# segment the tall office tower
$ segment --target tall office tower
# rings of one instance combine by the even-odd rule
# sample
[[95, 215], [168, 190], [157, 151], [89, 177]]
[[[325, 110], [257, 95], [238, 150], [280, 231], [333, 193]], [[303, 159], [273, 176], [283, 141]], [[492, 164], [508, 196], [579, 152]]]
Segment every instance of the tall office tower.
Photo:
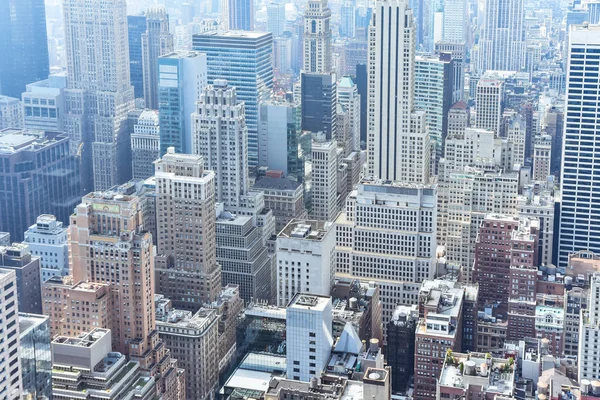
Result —
[[195, 110], [196, 104], [207, 83], [208, 76], [206, 55], [196, 51], [178, 51], [173, 53], [162, 56], [158, 59], [158, 86], [160, 133], [160, 152], [164, 155], [169, 147], [174, 147], [177, 153], [192, 153], [192, 130], [191, 115]]
[[[589, 297], [587, 307], [583, 312], [580, 324], [578, 360], [578, 381], [585, 379], [594, 380], [600, 378], [600, 362], [597, 350], [597, 344], [600, 339], [600, 323], [599, 319], [600, 303], [600, 273], [595, 273], [590, 280]], [[573, 29], [570, 35], [576, 36]]]
[[517, 201], [517, 213], [520, 218], [539, 219], [538, 259], [540, 265], [546, 265], [555, 264], [554, 245], [555, 206], [555, 199], [551, 190], [543, 190], [538, 194], [529, 188], [523, 195], [518, 196]]
[[600, 177], [593, 173], [596, 169], [595, 164], [600, 158], [600, 150], [592, 145], [598, 136], [598, 129], [588, 123], [588, 114], [583, 114], [596, 103], [585, 96], [581, 86], [585, 85], [586, 91], [600, 87], [598, 80], [587, 75], [595, 73], [596, 63], [592, 55], [600, 50], [600, 26], [591, 25], [572, 26], [569, 37], [569, 46], [567, 72], [567, 98], [565, 102], [566, 115], [563, 142], [563, 152], [561, 174], [561, 192], [562, 196], [558, 256], [558, 266], [566, 266], [569, 254], [582, 250], [588, 250], [596, 253], [600, 252], [600, 223], [595, 216], [597, 214], [598, 198], [595, 188], [600, 185]]
[[388, 180], [425, 184], [429, 182], [430, 155], [430, 140], [426, 127], [426, 114], [422, 111], [414, 111], [415, 69], [415, 29], [413, 16], [406, 0], [379, 0], [369, 30], [369, 113], [367, 147], [368, 172], [370, 176]]
[[0, 96], [0, 129], [15, 128], [23, 128], [24, 123], [23, 108], [21, 103], [19, 99], [6, 96]]
[[[153, 398], [160, 394], [159, 383], [150, 377], [142, 376], [142, 368], [139, 362], [127, 361], [125, 355], [120, 352], [112, 351], [111, 330], [107, 329], [96, 328], [90, 331], [74, 337], [58, 336], [51, 342], [52, 376], [52, 390], [53, 398], [78, 398], [83, 393], [91, 398], [109, 395], [114, 398], [137, 398], [145, 400]], [[178, 396], [170, 398], [184, 398]]]
[[31, 251], [28, 245], [24, 243], [14, 243], [10, 246], [6, 247], [0, 247], [0, 268], [12, 270], [16, 273], [17, 292], [18, 296], [19, 310], [27, 313], [42, 314], [42, 306], [40, 276], [40, 257], [32, 256]]
[[235, 87], [238, 99], [245, 103], [246, 124], [248, 128], [248, 161], [250, 168], [258, 167], [258, 144], [259, 104], [271, 98], [273, 85], [273, 65], [272, 61], [273, 53], [272, 35], [268, 33], [230, 31], [221, 33], [211, 32], [193, 36], [193, 46], [195, 50], [206, 53], [208, 62], [208, 83], [212, 84], [217, 79], [224, 79], [228, 81], [229, 85]]
[[276, 243], [277, 265], [277, 293], [276, 300], [279, 307], [284, 307], [290, 303], [298, 293], [307, 293], [324, 296], [331, 292], [335, 271], [335, 231], [331, 223], [313, 220], [303, 220], [293, 219], [277, 236]]
[[260, 123], [259, 128], [259, 165], [268, 167], [269, 169], [283, 171], [285, 176], [293, 176], [301, 182], [304, 177], [304, 160], [299, 152], [299, 139], [301, 134], [300, 117], [300, 106], [294, 103], [281, 100], [271, 100], [261, 104], [259, 118]]
[[287, 373], [288, 379], [292, 379], [307, 382], [314, 377], [318, 377], [325, 368], [329, 359], [333, 345], [332, 326], [332, 305], [330, 297], [301, 293], [296, 294], [286, 307], [286, 345]]
[[134, 97], [137, 99], [144, 97], [144, 76], [142, 43], [142, 36], [146, 31], [146, 16], [143, 14], [139, 15], [127, 15], [128, 31], [128, 35], [130, 75], [131, 84], [134, 88]]
[[0, 231], [9, 232], [13, 242], [23, 241], [23, 234], [35, 221], [40, 214], [54, 214], [59, 220], [67, 221], [75, 206], [79, 203], [81, 194], [79, 168], [79, 160], [69, 154], [69, 140], [65, 134], [53, 132], [24, 131], [14, 129], [0, 130], [0, 162], [4, 166], [0, 171], [0, 180], [12, 183], [0, 192]]
[[[97, 326], [101, 328], [111, 328], [112, 333], [113, 349], [126, 355], [133, 361], [139, 362], [141, 368], [156, 379], [159, 392], [169, 398], [180, 398], [175, 395], [181, 382], [181, 373], [177, 368], [176, 360], [171, 360], [170, 353], [159, 338], [156, 329], [154, 303], [154, 252], [151, 235], [143, 228], [143, 199], [135, 193], [135, 186], [123, 185], [104, 192], [93, 192], [83, 197], [70, 219], [69, 236], [70, 253], [72, 258], [72, 282], [107, 285], [110, 291], [110, 326]], [[76, 314], [69, 322], [74, 325], [71, 330], [80, 333], [88, 331], [85, 327], [85, 319]], [[86, 301], [95, 301], [88, 297]], [[68, 298], [71, 291], [67, 290]]]
[[24, 92], [27, 84], [45, 79], [49, 74], [49, 58], [46, 25], [45, 4], [43, 0], [4, 0], [0, 6], [0, 36], [2, 40], [0, 44], [0, 70], [0, 94], [20, 98], [21, 93]]
[[556, 176], [560, 176], [562, 161], [563, 148], [564, 120], [564, 111], [556, 107], [552, 107], [545, 113], [545, 127], [543, 131], [552, 138], [551, 170], [551, 173]]
[[255, 13], [253, 0], [222, 0], [221, 7], [221, 21], [223, 30], [229, 30], [252, 31], [254, 30]]
[[154, 162], [160, 158], [160, 132], [159, 115], [158, 111], [152, 110], [145, 110], [140, 115], [134, 127], [133, 133], [131, 135], [131, 145], [132, 173], [133, 179], [146, 179], [154, 175]]
[[[70, 138], [71, 154], [81, 154], [83, 191], [105, 190], [130, 178], [129, 147], [129, 135], [127, 129], [127, 113], [134, 108], [134, 92], [130, 82], [126, 6], [126, 0], [111, 0], [104, 2], [83, 2], [79, 0], [65, 0], [63, 4], [65, 32], [72, 32], [66, 35], [66, 45], [68, 78], [65, 93], [65, 102], [64, 127]], [[113, 12], [107, 13], [107, 8]]]
[[[196, 313], [174, 309], [168, 306], [159, 310], [159, 304], [157, 304], [157, 330], [174, 357], [178, 360], [178, 364], [185, 370], [185, 376], [186, 392], [189, 399], [210, 400], [218, 388], [219, 378], [218, 336], [219, 332], [219, 314], [213, 309], [201, 309]], [[160, 298], [157, 303], [163, 301], [169, 302], [161, 296], [156, 296]]]
[[287, 74], [291, 73], [292, 69], [292, 52], [293, 40], [292, 36], [287, 32], [286, 35], [281, 37], [275, 37], [273, 40], [273, 64], [274, 70], [280, 74]]
[[3, 296], [2, 307], [0, 307], [0, 312], [5, 328], [0, 333], [0, 356], [1, 375], [0, 384], [0, 391], [6, 398], [15, 399], [19, 399], [23, 391], [21, 366], [19, 362], [20, 348], [19, 338], [18, 303], [15, 297], [17, 294], [17, 285], [15, 272], [10, 270], [0, 268], [0, 284], [3, 288]]
[[337, 119], [337, 85], [335, 73], [323, 74], [302, 73], [300, 77], [301, 83], [301, 117], [302, 130], [315, 133], [322, 132], [327, 140], [336, 139]]
[[596, 1], [592, 1], [587, 4], [588, 14], [588, 20], [590, 24], [600, 24], [600, 2]]
[[523, 167], [525, 162], [526, 136], [526, 125], [524, 119], [518, 115], [516, 115], [506, 120], [505, 127], [506, 136], [509, 142], [510, 152], [509, 151], [508, 164], [509, 170], [518, 170], [518, 168]]
[[524, 69], [526, 58], [526, 42], [524, 24], [524, 17], [523, 0], [509, 0], [505, 1], [491, 0], [486, 0], [485, 9], [485, 17], [480, 45], [480, 54], [478, 66], [478, 70], [481, 74], [488, 70], [517, 71]]
[[26, 398], [50, 399], [52, 395], [52, 367], [50, 347], [50, 335], [49, 318], [43, 315], [19, 313], [19, 333], [20, 359], [23, 385], [23, 391], [22, 396]]
[[349, 129], [350, 133], [349, 138], [350, 143], [348, 144], [351, 151], [360, 151], [360, 136], [361, 114], [360, 109], [361, 97], [358, 92], [358, 88], [350, 76], [343, 76], [337, 87], [337, 96], [338, 102], [345, 110], [349, 117]]
[[415, 330], [419, 319], [417, 304], [410, 306], [397, 306], [395, 309], [387, 327], [387, 335], [386, 356], [387, 364], [392, 368], [392, 386], [393, 390], [398, 392], [405, 391], [408, 387], [410, 376], [413, 376], [414, 368]]
[[311, 216], [316, 219], [322, 221], [333, 221], [339, 211], [337, 195], [338, 181], [337, 183], [338, 162], [337, 141], [326, 141], [320, 142], [313, 139], [312, 148], [312, 209]]
[[468, 4], [468, 0], [445, 0], [444, 4], [443, 19], [443, 41], [446, 42], [458, 44], [466, 44], [469, 32], [469, 27], [470, 23], [469, 19]]
[[[339, 214], [335, 222], [336, 228], [336, 276], [357, 278], [376, 282], [380, 288], [383, 307], [383, 322], [385, 326], [391, 317], [393, 311], [398, 304], [414, 304], [417, 300], [420, 283], [424, 280], [433, 278], [435, 272], [437, 208], [437, 190], [435, 186], [377, 181], [363, 181], [347, 198], [345, 211]], [[398, 243], [407, 243], [406, 247]]]
[[192, 153], [200, 155], [204, 160], [207, 169], [214, 171], [215, 177], [216, 201], [232, 207], [239, 207], [241, 203], [241, 197], [247, 193], [249, 189], [248, 156], [248, 129], [245, 122], [245, 104], [238, 101], [235, 87], [229, 86], [226, 80], [216, 79], [213, 84], [206, 87], [197, 103], [197, 109], [192, 115], [193, 134]]
[[452, 106], [448, 112], [448, 120], [447, 131], [445, 134], [444, 146], [443, 147], [445, 152], [445, 143], [447, 139], [460, 135], [464, 134], [466, 128], [470, 126], [470, 110], [467, 104], [463, 101], [459, 101]]
[[68, 244], [67, 237], [67, 228], [53, 215], [42, 214], [38, 216], [35, 224], [31, 226], [24, 234], [24, 244], [28, 245], [33, 256], [40, 258], [40, 278], [42, 283], [54, 276], [64, 277], [69, 274]]
[[504, 88], [503, 81], [490, 74], [484, 74], [477, 84], [476, 95], [476, 106], [475, 127], [492, 131], [496, 133], [496, 135], [500, 135], [501, 130], [502, 112], [502, 104]]
[[534, 181], [545, 182], [551, 174], [552, 146], [552, 138], [546, 134], [541, 136], [536, 136], [534, 140], [533, 149], [533, 173], [532, 177]]
[[315, 74], [329, 74], [332, 70], [332, 52], [331, 11], [326, 0], [309, 0], [305, 7], [304, 18], [304, 63], [303, 72]]
[[[221, 270], [216, 260], [215, 172], [204, 170], [205, 162], [202, 156], [178, 154], [171, 148], [156, 165], [157, 196], [156, 200], [158, 243], [158, 253], [156, 267], [157, 291], [171, 299], [175, 307], [196, 311], [205, 303], [215, 300], [221, 289]], [[196, 216], [192, 222], [188, 219], [191, 212]]]
[[345, 0], [342, 4], [340, 10], [340, 19], [341, 17], [339, 32], [339, 37], [354, 38], [356, 35], [356, 11], [355, 2], [352, 0]]
[[286, 17], [285, 8], [285, 3], [280, 3], [272, 2], [267, 5], [267, 31], [272, 33], [273, 37], [277, 37], [282, 36], [285, 30]]
[[174, 40], [173, 35], [169, 31], [169, 17], [164, 8], [151, 8], [146, 15], [146, 30], [142, 36], [142, 57], [145, 107], [154, 110], [158, 109], [158, 58], [164, 55], [171, 54], [174, 49]]
[[216, 222], [217, 261], [221, 267], [221, 277], [223, 285], [239, 286], [240, 297], [247, 303], [254, 301], [271, 301], [271, 278], [273, 257], [268, 254], [267, 247], [263, 245], [261, 229], [254, 224], [252, 216], [244, 215], [236, 215], [226, 211], [221, 211]]
[[[453, 77], [454, 63], [450, 53], [441, 53], [438, 57], [417, 56], [415, 59], [415, 78], [414, 105], [415, 109], [426, 112], [426, 120], [431, 140], [431, 146], [435, 148], [436, 163], [442, 157], [443, 151], [443, 146], [448, 123], [448, 113], [453, 103], [454, 83]], [[431, 171], [432, 174], [436, 171]]]
[[64, 100], [63, 90], [66, 86], [66, 73], [60, 73], [49, 75], [47, 79], [26, 85], [26, 90], [21, 96], [23, 108], [24, 122], [25, 129], [52, 131], [63, 131], [63, 122], [62, 117], [65, 105]]
[[453, 104], [462, 100], [465, 98], [464, 88], [465, 84], [465, 64], [466, 48], [465, 44], [460, 44], [448, 42], [437, 42], [435, 45], [435, 54], [439, 55], [442, 53], [449, 53], [450, 57], [453, 61], [453, 69], [452, 73], [453, 87], [452, 102]]

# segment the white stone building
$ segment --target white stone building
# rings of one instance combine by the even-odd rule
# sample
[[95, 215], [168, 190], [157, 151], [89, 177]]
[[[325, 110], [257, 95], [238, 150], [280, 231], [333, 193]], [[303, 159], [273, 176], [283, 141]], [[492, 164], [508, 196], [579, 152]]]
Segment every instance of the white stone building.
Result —
[[54, 276], [62, 277], [69, 275], [68, 239], [67, 228], [63, 227], [63, 223], [56, 220], [56, 216], [43, 214], [37, 217], [36, 224], [32, 225], [24, 234], [24, 242], [28, 244], [32, 255], [40, 258], [40, 271], [42, 283]]

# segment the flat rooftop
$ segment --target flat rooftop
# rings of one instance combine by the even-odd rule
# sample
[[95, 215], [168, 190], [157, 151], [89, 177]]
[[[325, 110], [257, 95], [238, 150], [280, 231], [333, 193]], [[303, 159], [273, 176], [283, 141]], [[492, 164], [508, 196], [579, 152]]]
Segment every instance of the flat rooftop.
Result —
[[79, 347], [90, 347], [96, 342], [107, 334], [110, 335], [110, 330], [106, 329], [97, 328], [92, 331], [88, 333], [81, 335], [78, 337], [73, 337], [59, 336], [55, 338], [52, 342], [54, 343]]
[[323, 311], [330, 302], [330, 297], [303, 293], [297, 293], [287, 306], [289, 308], [314, 310]]
[[281, 231], [278, 235], [278, 237], [310, 240], [317, 241], [322, 241], [328, 231], [331, 229], [332, 223], [323, 221], [299, 219], [292, 219]]

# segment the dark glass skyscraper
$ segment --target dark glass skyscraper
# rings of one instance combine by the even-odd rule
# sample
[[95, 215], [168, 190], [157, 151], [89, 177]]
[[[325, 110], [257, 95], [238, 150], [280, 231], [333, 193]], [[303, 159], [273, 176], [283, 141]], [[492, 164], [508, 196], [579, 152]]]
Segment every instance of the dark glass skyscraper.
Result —
[[129, 52], [130, 66], [130, 76], [131, 84], [134, 88], [134, 94], [135, 98], [144, 98], [143, 77], [143, 66], [142, 43], [142, 36], [146, 30], [146, 15], [127, 15], [128, 29]]
[[23, 241], [24, 232], [34, 223], [40, 214], [52, 214], [62, 221], [68, 221], [76, 205], [80, 203], [81, 197], [79, 163], [75, 156], [69, 155], [69, 141], [66, 134], [53, 132], [23, 131], [16, 129], [0, 130], [0, 231], [10, 233], [13, 242]]
[[44, 0], [0, 0], [0, 93], [11, 97], [20, 98], [25, 89], [27, 84], [39, 81], [47, 78], [49, 74], [49, 63]]

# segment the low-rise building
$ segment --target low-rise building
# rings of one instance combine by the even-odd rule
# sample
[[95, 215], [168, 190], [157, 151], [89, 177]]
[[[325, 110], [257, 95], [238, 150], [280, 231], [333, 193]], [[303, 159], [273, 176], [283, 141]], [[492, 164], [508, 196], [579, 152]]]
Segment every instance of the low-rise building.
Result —
[[414, 372], [415, 342], [415, 331], [419, 320], [417, 305], [412, 306], [398, 306], [394, 312], [387, 328], [387, 341], [386, 352], [387, 364], [390, 366], [392, 374], [392, 387], [395, 392], [406, 392], [409, 381]]

